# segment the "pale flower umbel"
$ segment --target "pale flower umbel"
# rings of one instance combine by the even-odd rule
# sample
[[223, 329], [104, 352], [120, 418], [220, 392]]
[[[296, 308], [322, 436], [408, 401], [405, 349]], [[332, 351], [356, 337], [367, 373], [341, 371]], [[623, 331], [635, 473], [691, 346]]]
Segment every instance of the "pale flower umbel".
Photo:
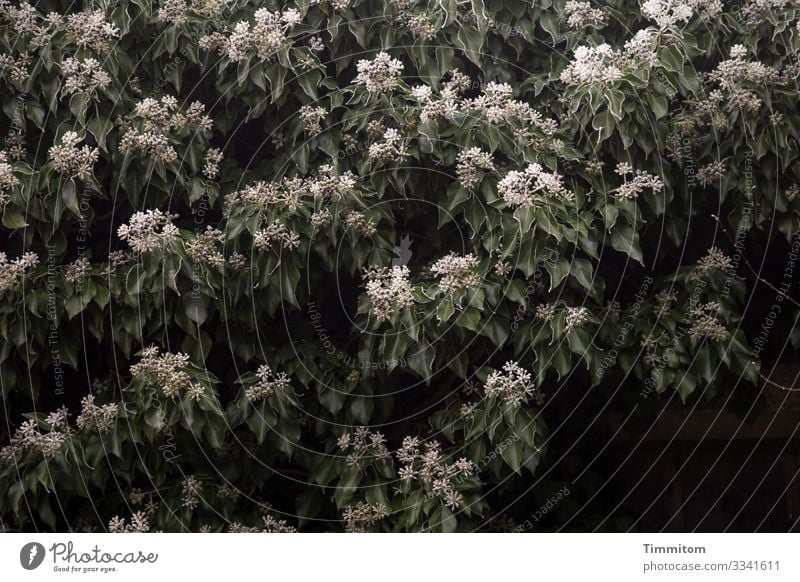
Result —
[[452, 251], [451, 253], [439, 259], [432, 265], [431, 270], [436, 276], [440, 278], [439, 287], [444, 291], [448, 293], [473, 288], [479, 285], [481, 280], [478, 274], [475, 270], [479, 264], [479, 260], [474, 254], [459, 255]]
[[394, 59], [387, 53], [382, 51], [376, 55], [374, 59], [370, 60], [364, 59], [358, 61], [357, 66], [358, 74], [353, 82], [356, 84], [363, 84], [370, 93], [390, 93], [398, 87], [399, 78], [403, 70], [403, 66], [400, 60]]
[[49, 153], [53, 167], [56, 171], [70, 178], [88, 179], [92, 175], [93, 167], [99, 156], [99, 150], [86, 145], [79, 148], [78, 146], [82, 140], [75, 131], [68, 131], [62, 136], [60, 144], [55, 144], [50, 148]]
[[120, 226], [117, 232], [119, 238], [127, 242], [133, 251], [143, 253], [165, 249], [170, 243], [178, 238], [178, 228], [170, 221], [178, 215], [167, 214], [158, 209], [137, 212], [132, 215], [128, 223]]
[[390, 268], [370, 268], [365, 270], [364, 277], [366, 293], [372, 304], [371, 313], [380, 321], [389, 320], [395, 313], [413, 304], [413, 289], [409, 280], [410, 272], [408, 267], [396, 265]]

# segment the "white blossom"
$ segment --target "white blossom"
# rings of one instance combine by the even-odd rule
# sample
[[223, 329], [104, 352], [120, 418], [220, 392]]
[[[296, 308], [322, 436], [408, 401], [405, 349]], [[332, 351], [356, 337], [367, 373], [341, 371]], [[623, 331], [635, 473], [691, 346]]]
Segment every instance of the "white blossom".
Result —
[[398, 81], [403, 69], [402, 63], [398, 60], [393, 58], [387, 53], [382, 51], [376, 55], [374, 59], [370, 60], [364, 59], [358, 61], [357, 66], [358, 74], [353, 82], [356, 84], [363, 84], [370, 93], [390, 93], [396, 89], [398, 85]]
[[119, 238], [127, 242], [132, 250], [138, 253], [145, 253], [157, 250], [163, 250], [178, 237], [178, 228], [171, 222], [177, 215], [168, 214], [157, 209], [135, 212], [126, 224], [121, 225], [117, 231]]

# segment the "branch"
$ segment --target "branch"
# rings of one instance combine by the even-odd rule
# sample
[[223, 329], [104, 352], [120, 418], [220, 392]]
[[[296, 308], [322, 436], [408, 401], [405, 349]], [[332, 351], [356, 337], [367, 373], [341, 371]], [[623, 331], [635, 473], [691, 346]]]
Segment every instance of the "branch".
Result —
[[[800, 303], [784, 292], [780, 290], [767, 280], [761, 277], [755, 270], [743, 253], [742, 252], [741, 257], [747, 267], [756, 279], [799, 308], [800, 308]], [[731, 243], [736, 247], [736, 243], [732, 236], [728, 232], [718, 217], [712, 215], [716, 220], [721, 230]]]

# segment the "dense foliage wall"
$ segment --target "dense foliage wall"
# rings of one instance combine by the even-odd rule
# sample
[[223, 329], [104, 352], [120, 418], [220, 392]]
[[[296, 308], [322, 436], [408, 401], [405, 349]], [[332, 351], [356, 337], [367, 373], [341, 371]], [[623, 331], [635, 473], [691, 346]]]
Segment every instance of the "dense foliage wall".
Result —
[[[2, 154], [0, 158], [0, 383], [4, 407], [0, 466], [0, 518], [7, 529], [270, 531], [471, 531], [506, 513], [547, 474], [550, 439], [569, 413], [549, 405], [566, 385], [580, 385], [576, 400], [595, 390], [708, 401], [724, 383], [756, 400], [761, 355], [776, 321], [789, 322], [787, 351], [800, 343], [790, 291], [800, 230], [797, 87], [800, 10], [794, 1], [613, 0], [608, 2], [495, 0], [351, 0], [279, 2], [188, 0], [18, 4], [2, 0], [0, 4]], [[778, 247], [777, 268], [767, 290], [772, 317], [748, 323], [746, 315], [763, 266], [752, 260]]]

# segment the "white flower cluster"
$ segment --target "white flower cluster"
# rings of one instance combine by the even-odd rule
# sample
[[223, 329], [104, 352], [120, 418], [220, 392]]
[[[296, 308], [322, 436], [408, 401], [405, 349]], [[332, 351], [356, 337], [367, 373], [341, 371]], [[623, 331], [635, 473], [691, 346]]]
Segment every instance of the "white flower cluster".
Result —
[[267, 251], [271, 249], [274, 242], [278, 241], [283, 249], [290, 250], [295, 250], [300, 244], [300, 238], [298, 234], [290, 230], [281, 222], [275, 221], [266, 227], [261, 229], [254, 234], [254, 246], [262, 251]]
[[473, 288], [479, 286], [481, 281], [479, 274], [474, 271], [479, 266], [479, 259], [473, 254], [460, 255], [452, 251], [451, 253], [437, 260], [431, 267], [431, 271], [436, 277], [440, 277], [439, 287], [447, 293]]
[[698, 168], [696, 174], [697, 179], [703, 186], [707, 186], [722, 179], [727, 172], [724, 161], [715, 161]]
[[357, 182], [356, 175], [349, 171], [338, 176], [333, 167], [329, 165], [324, 165], [320, 167], [320, 176], [315, 178], [306, 179], [305, 185], [311, 195], [318, 198], [327, 199], [339, 196], [346, 192], [354, 189]]
[[327, 116], [327, 111], [322, 107], [314, 107], [307, 105], [305, 105], [300, 108], [299, 113], [300, 117], [303, 122], [305, 131], [312, 136], [319, 134], [322, 130], [320, 122]]
[[389, 460], [391, 456], [386, 446], [386, 440], [383, 434], [379, 432], [372, 432], [367, 427], [356, 427], [352, 433], [347, 432], [342, 434], [337, 441], [337, 445], [340, 451], [347, 454], [346, 459], [347, 466], [362, 466], [362, 462], [366, 459], [368, 463]]
[[495, 370], [488, 377], [484, 385], [485, 394], [489, 398], [497, 398], [502, 400], [510, 406], [517, 407], [525, 402], [537, 392], [531, 374], [517, 363], [509, 360], [504, 365], [501, 371]]
[[388, 515], [386, 507], [382, 504], [371, 505], [360, 501], [354, 506], [348, 505], [343, 509], [342, 516], [345, 526], [345, 531], [349, 533], [366, 533], [379, 521]]
[[385, 163], [390, 162], [403, 163], [409, 156], [408, 148], [396, 129], [390, 127], [384, 131], [383, 141], [374, 143], [369, 146], [369, 157]]
[[404, 27], [415, 37], [424, 41], [429, 41], [435, 37], [437, 29], [431, 20], [430, 16], [426, 14], [405, 14], [398, 18], [400, 25]]
[[200, 504], [203, 485], [194, 475], [188, 475], [182, 480], [181, 487], [182, 491], [181, 498], [181, 505], [190, 509], [195, 509]]
[[413, 296], [413, 289], [409, 279], [410, 272], [407, 266], [396, 265], [389, 268], [369, 268], [365, 270], [364, 277], [366, 293], [372, 304], [372, 313], [379, 322], [388, 320], [400, 310], [412, 305], [414, 301]]
[[483, 93], [474, 99], [465, 101], [461, 108], [467, 111], [480, 116], [489, 123], [510, 123], [515, 120], [521, 121], [525, 127], [519, 135], [522, 139], [530, 140], [530, 136], [525, 133], [533, 128], [540, 130], [545, 136], [552, 136], [558, 129], [557, 123], [551, 119], [546, 119], [526, 102], [513, 99], [513, 89], [508, 83], [489, 82], [485, 87]]
[[473, 476], [476, 472], [476, 467], [471, 461], [463, 457], [452, 463], [448, 462], [441, 449], [441, 445], [436, 441], [431, 441], [425, 444], [423, 453], [419, 438], [407, 436], [403, 441], [401, 447], [396, 454], [397, 458], [403, 465], [399, 472], [400, 479], [408, 484], [417, 479], [432, 495], [440, 498], [450, 509], [455, 510], [461, 507], [464, 502], [463, 496], [456, 488], [458, 481], [463, 478]]
[[[8, 148], [8, 156], [14, 161], [20, 161], [25, 159], [27, 155], [26, 146], [26, 140], [24, 131], [20, 128], [15, 129], [13, 127], [8, 133], [5, 139], [6, 144]], [[0, 152], [1, 155], [4, 152]]]
[[87, 395], [81, 401], [81, 412], [75, 421], [80, 430], [95, 431], [102, 434], [108, 432], [114, 427], [119, 410], [119, 405], [116, 403], [110, 403], [100, 406], [95, 404], [93, 395]]
[[590, 2], [578, 0], [568, 0], [565, 6], [565, 12], [568, 16], [567, 23], [570, 28], [579, 29], [589, 26], [600, 27], [606, 23], [607, 19], [607, 14], [603, 9], [592, 8]]
[[219, 170], [219, 166], [223, 158], [223, 152], [218, 148], [210, 148], [205, 152], [204, 161], [203, 174], [210, 179], [214, 179], [218, 176]]
[[217, 244], [224, 240], [224, 236], [221, 231], [208, 225], [205, 231], [198, 232], [186, 245], [186, 254], [196, 265], [207, 265], [213, 267], [221, 267], [224, 263], [224, 257], [221, 252], [217, 249]]
[[276, 207], [293, 212], [298, 208], [302, 197], [309, 196], [324, 199], [340, 196], [356, 187], [356, 176], [351, 172], [346, 172], [340, 175], [336, 174], [332, 166], [324, 165], [320, 167], [320, 177], [294, 178], [284, 178], [278, 182], [269, 182], [259, 181], [241, 190], [226, 194], [224, 210], [226, 217], [236, 206], [253, 205], [263, 208]]
[[264, 524], [263, 533], [296, 533], [297, 529], [293, 526], [289, 525], [287, 521], [283, 519], [278, 519], [270, 514], [266, 514], [261, 517]]
[[65, 272], [65, 280], [70, 283], [79, 283], [91, 274], [91, 262], [85, 257], [80, 257], [68, 265]]
[[67, 17], [66, 32], [70, 40], [80, 48], [87, 48], [99, 52], [105, 52], [114, 41], [120, 37], [120, 31], [115, 25], [106, 21], [104, 12], [99, 11], [83, 12], [72, 14]]
[[565, 312], [565, 332], [568, 333], [584, 326], [590, 321], [590, 312], [588, 308], [578, 306], [580, 307], [566, 307]]
[[172, 96], [163, 96], [160, 100], [153, 98], [146, 98], [137, 104], [133, 113], [134, 118], [140, 119], [143, 124], [143, 131], [131, 127], [125, 133], [121, 141], [120, 147], [123, 152], [141, 151], [150, 158], [163, 163], [169, 163], [177, 160], [177, 153], [171, 144], [167, 134], [172, 131], [187, 129], [203, 132], [210, 130], [213, 126], [212, 120], [206, 115], [204, 105], [197, 101], [190, 104], [184, 113], [179, 110], [177, 99]]
[[612, 48], [609, 44], [605, 43], [595, 46], [581, 46], [576, 48], [573, 59], [563, 71], [560, 76], [561, 81], [568, 85], [575, 86], [603, 84], [610, 84], [620, 79], [627, 73], [634, 71], [642, 66], [649, 66], [656, 60], [655, 44], [656, 40], [656, 33], [649, 29], [644, 29], [637, 32], [632, 39], [626, 42], [622, 50]]
[[266, 60], [274, 59], [278, 51], [286, 43], [288, 31], [302, 22], [302, 17], [296, 9], [289, 9], [283, 12], [273, 12], [265, 8], [259, 8], [254, 15], [254, 21], [252, 25], [247, 21], [241, 21], [237, 23], [227, 37], [220, 33], [213, 33], [200, 39], [200, 47], [208, 50], [215, 49], [233, 62], [240, 62], [254, 52], [259, 59]]
[[677, 302], [678, 296], [677, 292], [673, 290], [664, 290], [659, 292], [655, 296], [656, 312], [659, 317], [665, 317], [670, 315], [673, 305]]
[[60, 144], [54, 145], [49, 149], [49, 156], [56, 171], [70, 178], [88, 179], [92, 174], [94, 165], [99, 157], [99, 149], [85, 145], [81, 148], [77, 147], [82, 140], [75, 131], [68, 131], [62, 136]]
[[296, 528], [289, 525], [287, 521], [282, 519], [278, 519], [268, 513], [264, 513], [262, 516], [263, 527], [251, 526], [247, 526], [237, 522], [231, 522], [227, 529], [227, 533], [296, 533]]
[[144, 511], [133, 512], [129, 523], [123, 518], [119, 516], [115, 516], [108, 522], [108, 533], [146, 533], [150, 531], [149, 519]]
[[[747, 84], [753, 87], [776, 82], [780, 77], [777, 70], [760, 62], [746, 60], [747, 50], [741, 45], [735, 45], [730, 52], [731, 58], [720, 62], [717, 66], [708, 76], [709, 80], [718, 84], [721, 90], [727, 93], [728, 103], [734, 107], [738, 107], [751, 111], [755, 111], [760, 108], [762, 101], [753, 91], [746, 88]], [[722, 101], [722, 95], [713, 95], [716, 101]]]
[[450, 78], [443, 83], [437, 99], [433, 99], [433, 89], [427, 85], [422, 85], [412, 88], [410, 94], [421, 106], [420, 121], [425, 122], [440, 120], [453, 120], [464, 101], [462, 95], [470, 86], [471, 82], [468, 76], [457, 70], [453, 70], [449, 72]]
[[62, 62], [60, 68], [61, 74], [65, 77], [64, 84], [62, 91], [67, 95], [75, 93], [83, 93], [95, 95], [98, 89], [104, 89], [110, 84], [111, 80], [110, 76], [104, 71], [99, 61], [93, 58], [88, 58], [82, 61], [72, 57], [69, 57]]
[[521, 206], [527, 207], [546, 204], [547, 200], [541, 197], [541, 193], [550, 197], [568, 202], [574, 202], [574, 194], [566, 189], [563, 183], [563, 178], [556, 173], [546, 172], [539, 163], [530, 163], [524, 171], [510, 171], [498, 184], [498, 192], [507, 204], [512, 207]]
[[733, 268], [733, 260], [717, 247], [711, 247], [706, 255], [696, 263], [694, 270], [691, 276], [692, 280], [700, 280], [713, 271], [730, 272]]
[[656, 22], [660, 29], [664, 30], [682, 23], [686, 23], [696, 14], [705, 19], [713, 18], [722, 13], [723, 7], [721, 0], [647, 0], [641, 6], [642, 14]]
[[158, 209], [135, 212], [126, 224], [121, 225], [117, 231], [119, 238], [127, 242], [131, 249], [139, 254], [158, 250], [163, 250], [178, 237], [178, 228], [171, 222], [177, 215], [165, 213]]
[[403, 69], [403, 65], [399, 60], [391, 58], [389, 54], [382, 51], [376, 55], [374, 59], [370, 60], [364, 59], [358, 61], [357, 66], [358, 74], [354, 80], [354, 84], [363, 84], [370, 93], [392, 93], [398, 86], [398, 81]]
[[186, 2], [186, 0], [164, 0], [158, 11], [158, 19], [164, 21], [177, 25], [182, 24], [187, 21], [190, 11], [201, 16], [210, 17], [219, 15], [223, 10], [230, 0], [191, 0], [191, 2]]
[[310, 222], [312, 227], [315, 232], [317, 232], [321, 230], [330, 224], [332, 220], [332, 216], [329, 210], [326, 208], [321, 210], [313, 212], [310, 218]]
[[9, 163], [8, 154], [4, 151], [0, 151], [0, 207], [8, 203], [10, 199], [9, 191], [20, 185], [20, 180], [13, 174], [13, 166]]
[[256, 374], [258, 378], [257, 382], [245, 390], [246, 397], [252, 402], [257, 402], [269, 398], [277, 391], [287, 391], [290, 387], [290, 380], [287, 374], [283, 372], [275, 373], [269, 365], [261, 365]]
[[741, 14], [748, 24], [757, 26], [763, 23], [769, 11], [781, 12], [787, 9], [795, 8], [797, 4], [796, 0], [748, 0], [741, 5]]
[[375, 236], [377, 232], [376, 225], [364, 212], [353, 210], [346, 210], [343, 215], [344, 222], [346, 229], [355, 232], [360, 235], [367, 238], [371, 238]]
[[617, 198], [628, 200], [632, 200], [636, 199], [639, 193], [646, 189], [650, 189], [654, 192], [660, 192], [663, 188], [663, 183], [660, 178], [642, 170], [633, 170], [630, 164], [623, 162], [617, 165], [615, 172], [624, 178], [624, 183], [612, 191]]
[[12, 6], [7, 0], [3, 0], [0, 4], [0, 17], [11, 22], [14, 32], [20, 35], [30, 36], [29, 45], [36, 49], [46, 46], [52, 39], [52, 35], [59, 26], [63, 24], [63, 16], [55, 12], [51, 12], [44, 16], [40, 16], [34, 7], [28, 2], [20, 2], [18, 7]]
[[233, 270], [238, 272], [243, 271], [247, 268], [248, 261], [246, 256], [238, 252], [234, 252], [229, 256], [228, 262], [230, 266]]
[[473, 147], [459, 153], [457, 158], [456, 175], [458, 181], [466, 188], [472, 188], [478, 184], [480, 176], [479, 171], [494, 171], [494, 166], [491, 153], [482, 150], [478, 147]]
[[151, 346], [143, 350], [141, 361], [131, 366], [130, 371], [134, 377], [141, 377], [157, 385], [167, 397], [173, 398], [183, 393], [187, 394], [190, 399], [199, 400], [205, 392], [205, 387], [201, 384], [193, 381], [190, 375], [183, 369], [189, 365], [189, 355], [182, 353], [173, 354], [169, 353], [159, 354], [159, 349], [155, 346]]
[[19, 57], [15, 58], [8, 54], [0, 54], [0, 75], [8, 75], [12, 80], [22, 84], [29, 79], [29, 72], [28, 68], [30, 64], [31, 60], [29, 53], [21, 53]]
[[0, 251], [0, 295], [14, 289], [22, 278], [40, 262], [37, 254], [32, 252], [26, 253], [12, 261], [8, 260], [6, 253]]
[[10, 441], [9, 445], [0, 450], [0, 463], [8, 463], [14, 461], [20, 453], [27, 451], [42, 455], [47, 458], [51, 458], [58, 454], [64, 443], [71, 435], [71, 430], [68, 424], [68, 411], [63, 407], [51, 413], [46, 417], [45, 424], [51, 429], [47, 432], [41, 432], [35, 420], [27, 420], [16, 430]]
[[688, 334], [691, 338], [697, 340], [706, 338], [712, 342], [721, 342], [726, 340], [729, 336], [728, 330], [717, 320], [716, 315], [720, 308], [719, 304], [715, 302], [709, 302], [697, 306], [690, 310], [693, 319]]
[[534, 318], [546, 322], [548, 322], [554, 319], [557, 311], [555, 304], [538, 304], [534, 310]]

